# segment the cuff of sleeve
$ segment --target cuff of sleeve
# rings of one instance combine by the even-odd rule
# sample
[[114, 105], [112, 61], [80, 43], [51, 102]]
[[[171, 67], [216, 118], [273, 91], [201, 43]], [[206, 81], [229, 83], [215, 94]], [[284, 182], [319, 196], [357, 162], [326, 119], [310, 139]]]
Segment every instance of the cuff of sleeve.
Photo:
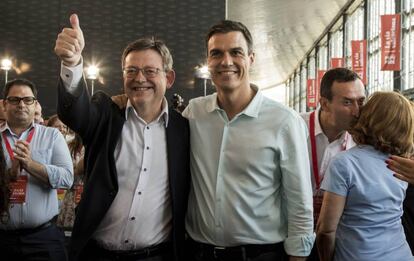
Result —
[[70, 172], [67, 179], [65, 176], [67, 175], [64, 175], [58, 171], [56, 166], [46, 165], [45, 167], [48, 175], [49, 181], [50, 184], [52, 188], [57, 189], [57, 188], [70, 189], [72, 185], [73, 181], [73, 176]]
[[74, 87], [77, 87], [82, 78], [83, 72], [83, 60], [81, 60], [81, 62], [77, 65], [73, 67], [68, 67], [61, 63], [61, 71], [60, 76], [64, 85], [65, 88], [70, 92], [74, 91]]
[[302, 236], [294, 236], [286, 238], [284, 242], [284, 246], [286, 253], [290, 256], [298, 256], [302, 257], [309, 256], [309, 255], [311, 251], [316, 237], [315, 233], [310, 234]]

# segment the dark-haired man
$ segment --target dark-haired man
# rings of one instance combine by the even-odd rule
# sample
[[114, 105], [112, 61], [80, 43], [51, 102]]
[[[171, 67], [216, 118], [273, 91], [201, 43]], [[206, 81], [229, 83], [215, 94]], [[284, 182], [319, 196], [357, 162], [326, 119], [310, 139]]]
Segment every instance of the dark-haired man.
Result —
[[67, 260], [64, 244], [64, 235], [55, 225], [54, 219], [58, 214], [57, 188], [70, 188], [73, 181], [73, 171], [72, 162], [68, 148], [63, 137], [57, 129], [45, 127], [34, 122], [37, 92], [35, 85], [30, 81], [22, 79], [16, 79], [5, 84], [3, 105], [6, 116], [6, 122], [0, 126], [3, 154], [0, 159], [1, 183], [10, 190], [6, 203], [5, 211], [1, 213], [0, 234], [0, 252], [3, 260], [49, 260], [58, 261]]
[[[335, 155], [341, 151], [349, 149], [355, 146], [351, 136], [347, 131], [353, 121], [359, 116], [360, 106], [362, 106], [366, 98], [364, 85], [358, 75], [354, 72], [346, 68], [336, 68], [330, 70], [325, 73], [321, 81], [320, 94], [320, 107], [316, 110], [302, 115], [306, 122], [309, 130], [309, 137], [308, 142], [310, 163], [312, 172], [311, 176], [314, 202], [314, 219], [316, 224], [320, 211], [323, 193], [319, 190], [326, 169], [330, 161]], [[318, 253], [314, 250], [308, 260], [318, 260]]]
[[255, 59], [251, 34], [242, 23], [227, 20], [211, 27], [206, 39], [207, 61], [212, 80], [217, 88], [217, 93], [204, 97], [191, 100], [183, 115], [189, 119], [191, 134], [191, 168], [192, 180], [186, 224], [187, 231], [190, 237], [188, 250], [190, 254], [189, 260], [203, 261], [222, 260], [256, 261], [285, 260], [289, 254], [290, 260], [304, 260], [311, 250], [314, 241], [309, 161], [306, 143], [306, 127], [299, 115], [292, 110], [263, 96], [258, 87], [250, 83], [249, 71]]
[[164, 42], [151, 38], [141, 38], [125, 47], [122, 57], [122, 67], [125, 93], [128, 98], [126, 108], [120, 109], [105, 93], [97, 92], [90, 100], [82, 75], [82, 60], [81, 56], [84, 45], [84, 39], [77, 15], [71, 15], [70, 20], [72, 27], [63, 29], [56, 41], [55, 52], [62, 61], [61, 79], [58, 90], [58, 113], [63, 122], [80, 135], [86, 148], [85, 161], [85, 174], [87, 178], [74, 225], [71, 243], [70, 260], [149, 260], [153, 261], [182, 260], [180, 251], [184, 238], [184, 222], [189, 186], [189, 133], [188, 122], [173, 110], [169, 110], [167, 102], [164, 96], [166, 89], [171, 88], [175, 78], [172, 57]]

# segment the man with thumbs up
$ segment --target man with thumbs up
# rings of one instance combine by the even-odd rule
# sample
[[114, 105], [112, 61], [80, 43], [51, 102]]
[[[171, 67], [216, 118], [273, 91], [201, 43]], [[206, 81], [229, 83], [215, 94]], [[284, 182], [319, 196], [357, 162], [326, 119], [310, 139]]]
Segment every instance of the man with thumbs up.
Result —
[[122, 66], [125, 95], [128, 99], [126, 108], [119, 109], [106, 94], [97, 91], [90, 100], [82, 73], [82, 53], [85, 43], [78, 17], [74, 14], [70, 18], [71, 28], [64, 28], [57, 38], [55, 52], [62, 62], [61, 77], [58, 87], [58, 113], [63, 122], [80, 135], [86, 147], [85, 160], [86, 181], [83, 195], [77, 213], [73, 230], [69, 258], [75, 260], [181, 260], [181, 246], [184, 240], [184, 216], [186, 211], [189, 186], [189, 131], [188, 122], [173, 110], [169, 110], [167, 102], [164, 96], [166, 89], [171, 88], [175, 78], [175, 74], [172, 68], [173, 61], [169, 50], [162, 41], [152, 38], [141, 38], [129, 44], [125, 49], [122, 56]]

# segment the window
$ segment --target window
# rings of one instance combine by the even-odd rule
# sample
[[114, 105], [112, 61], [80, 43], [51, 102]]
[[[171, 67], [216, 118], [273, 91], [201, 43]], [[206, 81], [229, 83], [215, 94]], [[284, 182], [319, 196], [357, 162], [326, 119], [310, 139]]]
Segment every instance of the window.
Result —
[[331, 32], [329, 43], [329, 63], [331, 59], [332, 58], [342, 58], [343, 56], [343, 31], [342, 27], [336, 31], [332, 33]]
[[301, 66], [300, 77], [300, 112], [306, 112], [306, 99], [307, 91], [306, 93], [307, 78], [307, 74], [306, 61], [304, 61]]
[[414, 87], [414, 33], [414, 0], [402, 0], [402, 10], [401, 14], [402, 22], [402, 58], [401, 85], [401, 89], [404, 90], [413, 89]]
[[380, 40], [381, 18], [380, 16], [384, 14], [395, 14], [395, 1], [370, 0], [367, 2], [368, 14], [368, 34], [367, 38], [368, 46], [368, 69], [367, 74], [368, 80], [367, 89], [369, 94], [370, 94], [376, 91], [393, 91], [393, 81], [394, 71], [381, 71], [381, 45]]
[[346, 44], [345, 53], [345, 61], [346, 67], [351, 68], [352, 68], [352, 63], [351, 56], [352, 52], [351, 47], [351, 41], [354, 40], [363, 40], [364, 38], [364, 11], [363, 6], [359, 6], [353, 13], [349, 15], [348, 16], [345, 23], [345, 40]]

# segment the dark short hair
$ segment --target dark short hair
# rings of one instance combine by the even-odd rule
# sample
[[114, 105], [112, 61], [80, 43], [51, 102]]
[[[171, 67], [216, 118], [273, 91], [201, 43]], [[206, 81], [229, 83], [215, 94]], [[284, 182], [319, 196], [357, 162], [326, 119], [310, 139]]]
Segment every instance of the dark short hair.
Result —
[[355, 72], [346, 68], [333, 68], [335, 69], [328, 70], [324, 75], [321, 81], [320, 88], [320, 96], [325, 98], [331, 101], [333, 97], [332, 91], [332, 87], [334, 82], [351, 82], [355, 81], [360, 78]]
[[21, 78], [15, 79], [8, 81], [5, 85], [5, 87], [3, 93], [3, 97], [6, 99], [10, 90], [13, 86], [25, 86], [29, 87], [32, 91], [35, 98], [37, 98], [37, 89], [34, 83], [26, 79]]
[[173, 66], [173, 59], [171, 54], [168, 48], [165, 43], [161, 40], [154, 37], [144, 37], [138, 39], [133, 42], [129, 43], [124, 50], [122, 56], [122, 67], [124, 66], [125, 60], [128, 54], [134, 51], [141, 51], [150, 49], [154, 50], [159, 53], [161, 57], [163, 62], [163, 66], [165, 71], [169, 71], [172, 70]]
[[208, 43], [210, 39], [214, 34], [223, 33], [227, 33], [237, 31], [242, 33], [246, 41], [248, 49], [248, 53], [251, 54], [253, 51], [253, 40], [251, 34], [245, 25], [241, 23], [236, 21], [226, 20], [222, 20], [222, 21], [216, 24], [211, 27], [210, 28], [205, 39], [206, 49], [208, 52]]

